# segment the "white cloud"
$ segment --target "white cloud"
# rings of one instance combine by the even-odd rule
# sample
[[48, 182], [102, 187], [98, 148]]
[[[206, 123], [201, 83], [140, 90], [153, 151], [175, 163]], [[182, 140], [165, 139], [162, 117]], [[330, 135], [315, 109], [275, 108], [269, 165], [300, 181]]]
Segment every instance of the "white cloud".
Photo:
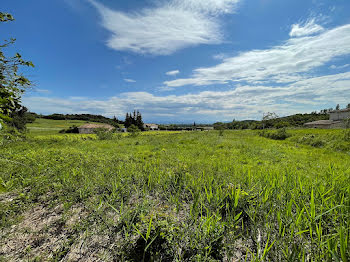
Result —
[[87, 97], [79, 96], [71, 96], [67, 99], [72, 100], [88, 100], [88, 98]]
[[47, 93], [45, 94], [51, 93], [51, 91], [46, 89], [42, 89], [34, 88], [33, 90], [34, 92], [43, 93]]
[[159, 87], [155, 89], [161, 92], [164, 92], [173, 91], [175, 88], [163, 86]]
[[131, 83], [135, 83], [136, 81], [132, 79], [124, 79], [125, 82]]
[[178, 70], [174, 70], [172, 71], [166, 72], [166, 75], [171, 76], [175, 76], [181, 72]]
[[215, 55], [212, 57], [216, 60], [223, 60], [228, 57], [227, 54], [221, 53]]
[[222, 35], [218, 15], [233, 12], [236, 5], [240, 0], [181, 0], [161, 1], [160, 4], [152, 8], [147, 8], [131, 13], [122, 12], [113, 10], [99, 3], [94, 0], [90, 0], [100, 13], [102, 18], [102, 26], [112, 33], [106, 44], [113, 49], [127, 51], [144, 54], [163, 55], [168, 55], [187, 47], [202, 44], [216, 44], [222, 42]]
[[346, 64], [341, 66], [332, 65], [328, 68], [332, 69], [342, 69], [350, 66], [350, 64]]
[[215, 121], [229, 121], [233, 119], [260, 119], [263, 112], [272, 111], [282, 116], [295, 113], [308, 112], [322, 109], [329, 104], [347, 104], [350, 99], [350, 72], [311, 78], [286, 85], [278, 86], [260, 85], [256, 86], [248, 85], [243, 85], [224, 91], [205, 91], [194, 94], [176, 95], [158, 96], [145, 92], [129, 92], [104, 100], [94, 100], [88, 99], [80, 101], [68, 99], [35, 97], [24, 97], [23, 102], [30, 110], [39, 113], [92, 113], [110, 116], [116, 115], [122, 119], [125, 113], [134, 109], [140, 109], [146, 121], [155, 121], [170, 122], [178, 120], [190, 122], [194, 120], [210, 122]]
[[317, 36], [310, 36], [295, 38], [291, 38], [281, 45], [263, 50], [254, 50], [242, 53], [236, 56], [224, 59], [222, 63], [212, 67], [202, 68], [195, 69], [191, 77], [183, 79], [178, 79], [164, 82], [165, 86], [176, 87], [187, 85], [194, 85], [199, 86], [203, 85], [220, 84], [243, 81], [252, 84], [261, 84], [265, 82], [288, 83], [298, 81], [309, 77], [313, 70], [324, 65], [335, 58], [350, 54], [350, 23], [327, 31]]
[[289, 32], [290, 37], [299, 37], [303, 36], [312, 35], [324, 31], [324, 28], [321, 26], [315, 23], [315, 19], [310, 19], [312, 20], [308, 20], [305, 24], [294, 24], [292, 25], [290, 33]]

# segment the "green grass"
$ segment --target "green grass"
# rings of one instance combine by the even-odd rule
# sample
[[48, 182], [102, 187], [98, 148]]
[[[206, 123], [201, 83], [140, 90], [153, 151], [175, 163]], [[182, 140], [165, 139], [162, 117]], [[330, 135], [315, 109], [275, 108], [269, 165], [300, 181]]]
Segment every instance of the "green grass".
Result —
[[59, 134], [59, 131], [63, 129], [67, 129], [73, 125], [78, 126], [82, 125], [88, 122], [84, 121], [78, 120], [56, 120], [37, 118], [34, 122], [27, 125], [27, 128], [29, 132], [29, 136], [44, 135], [50, 135]]
[[[108, 236], [109, 243], [99, 249], [117, 261], [220, 261], [231, 258], [250, 261], [349, 261], [350, 195], [350, 156], [346, 150], [337, 150], [332, 146], [315, 147], [302, 143], [299, 138], [311, 134], [333, 141], [341, 141], [341, 130], [289, 130], [293, 136], [281, 142], [261, 137], [255, 131], [225, 131], [221, 136], [218, 132], [148, 133], [135, 138], [123, 136], [112, 140], [100, 141], [94, 136], [71, 135], [59, 136], [45, 136], [31, 137], [26, 141], [2, 146], [0, 156], [0, 179], [2, 193], [15, 192], [17, 196], [16, 200], [3, 204], [0, 209], [2, 229], [6, 229], [24, 219], [20, 214], [38, 205], [43, 205], [50, 208], [63, 204], [68, 215], [74, 206], [83, 206], [85, 212], [70, 234], [70, 240], [58, 250], [64, 250], [63, 256], [69, 253], [70, 247], [79, 242], [79, 237], [83, 232], [91, 238], [95, 236]], [[12, 254], [3, 254], [5, 258]]]

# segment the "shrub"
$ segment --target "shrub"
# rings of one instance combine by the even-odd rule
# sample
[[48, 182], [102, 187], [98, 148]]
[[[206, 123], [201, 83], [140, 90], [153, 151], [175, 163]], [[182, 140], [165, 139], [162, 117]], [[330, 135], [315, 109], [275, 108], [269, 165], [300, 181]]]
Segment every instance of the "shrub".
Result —
[[63, 129], [58, 132], [60, 133], [79, 133], [78, 127], [74, 125], [72, 126], [67, 129]]
[[130, 134], [129, 136], [133, 137], [137, 137], [140, 133], [141, 130], [136, 126], [134, 125], [130, 125], [132, 126], [129, 126], [127, 130]]
[[282, 128], [275, 131], [268, 131], [264, 130], [260, 132], [259, 133], [260, 136], [276, 140], [284, 140], [289, 137], [290, 137], [290, 134], [287, 133], [286, 128]]
[[344, 135], [344, 141], [350, 142], [350, 130], [345, 130]]
[[113, 138], [113, 132], [108, 130], [108, 129], [103, 128], [99, 128], [95, 130], [95, 134], [96, 134], [98, 139], [101, 140], [112, 140]]
[[5, 123], [1, 123], [0, 121], [1, 126], [0, 133], [0, 145], [18, 141], [21, 141], [25, 139], [25, 134], [18, 131], [16, 128], [7, 126]]

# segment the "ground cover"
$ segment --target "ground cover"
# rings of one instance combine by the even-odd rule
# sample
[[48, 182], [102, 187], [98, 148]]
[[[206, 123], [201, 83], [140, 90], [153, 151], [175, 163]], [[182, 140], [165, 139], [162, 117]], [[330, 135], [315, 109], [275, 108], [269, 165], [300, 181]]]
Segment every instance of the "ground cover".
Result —
[[[72, 126], [79, 126], [84, 124], [88, 122], [84, 121], [78, 120], [54, 120], [48, 119], [38, 118], [32, 123], [27, 124], [28, 134], [29, 136], [44, 135], [51, 134], [49, 135], [59, 134], [59, 131], [63, 129], [67, 129]], [[96, 124], [100, 124], [98, 123], [93, 123]]]
[[94, 135], [33, 136], [24, 141], [4, 145], [0, 149], [0, 214], [1, 218], [0, 249], [0, 258], [6, 261], [30, 260], [43, 261], [112, 261], [251, 261], [347, 261], [349, 256], [350, 186], [350, 156], [348, 151], [325, 147], [319, 148], [301, 143], [298, 139], [308, 134], [340, 137], [342, 130], [332, 131], [296, 130], [291, 132], [292, 136], [282, 141], [260, 137], [256, 131], [194, 132], [152, 132], [134, 137], [126, 136], [115, 136], [113, 140], [100, 140]]

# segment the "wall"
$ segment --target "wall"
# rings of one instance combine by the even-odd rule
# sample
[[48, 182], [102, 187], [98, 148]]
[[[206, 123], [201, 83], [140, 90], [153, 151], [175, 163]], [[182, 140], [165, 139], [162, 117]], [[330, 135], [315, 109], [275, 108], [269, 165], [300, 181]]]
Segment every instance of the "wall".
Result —
[[338, 112], [330, 113], [330, 120], [342, 120], [350, 118], [350, 111], [346, 111], [348, 112]]
[[90, 128], [79, 128], [79, 133], [82, 134], [94, 134], [94, 129]]

